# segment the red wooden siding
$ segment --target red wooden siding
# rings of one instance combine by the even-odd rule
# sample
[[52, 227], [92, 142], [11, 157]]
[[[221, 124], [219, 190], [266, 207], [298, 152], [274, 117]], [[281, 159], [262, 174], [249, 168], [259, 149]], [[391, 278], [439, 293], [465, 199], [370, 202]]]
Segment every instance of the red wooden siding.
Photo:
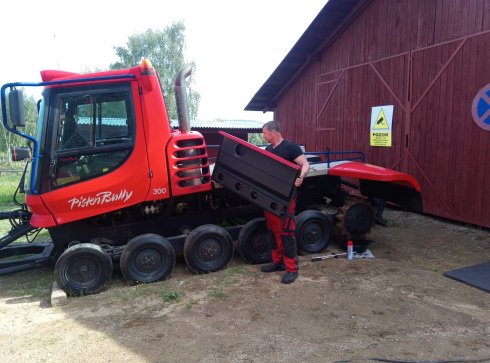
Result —
[[[427, 213], [490, 227], [490, 132], [482, 130], [472, 121], [471, 110], [472, 100], [478, 91], [490, 82], [490, 0], [374, 0], [323, 53], [318, 61], [306, 69], [279, 101], [274, 116], [282, 124], [285, 136], [307, 146], [311, 150], [324, 150], [327, 146], [334, 150], [360, 150], [365, 152], [368, 162], [407, 172], [415, 176], [422, 184], [424, 209]], [[369, 131], [372, 106], [394, 105], [392, 147], [369, 147]]]

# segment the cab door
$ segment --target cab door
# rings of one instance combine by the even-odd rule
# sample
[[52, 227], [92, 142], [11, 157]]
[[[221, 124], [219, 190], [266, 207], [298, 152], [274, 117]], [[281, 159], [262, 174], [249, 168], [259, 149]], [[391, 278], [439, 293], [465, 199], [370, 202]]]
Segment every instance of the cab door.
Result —
[[53, 125], [50, 141], [51, 147], [47, 176], [44, 180], [42, 197], [45, 204], [50, 210], [58, 224], [62, 224], [119, 209], [143, 201], [150, 184], [144, 134], [141, 126], [137, 88], [134, 81], [133, 87], [129, 84], [117, 84], [79, 89], [74, 88], [55, 91], [50, 98], [49, 123]]

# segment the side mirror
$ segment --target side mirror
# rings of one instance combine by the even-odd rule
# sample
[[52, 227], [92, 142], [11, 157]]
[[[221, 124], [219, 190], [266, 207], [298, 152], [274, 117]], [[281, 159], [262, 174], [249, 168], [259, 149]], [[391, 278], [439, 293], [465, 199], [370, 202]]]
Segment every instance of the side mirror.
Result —
[[12, 160], [13, 161], [22, 161], [31, 158], [30, 149], [25, 147], [21, 147], [15, 146], [11, 148]]
[[13, 125], [19, 127], [24, 127], [25, 125], [24, 99], [22, 90], [12, 89], [9, 94], [9, 99], [10, 119]]

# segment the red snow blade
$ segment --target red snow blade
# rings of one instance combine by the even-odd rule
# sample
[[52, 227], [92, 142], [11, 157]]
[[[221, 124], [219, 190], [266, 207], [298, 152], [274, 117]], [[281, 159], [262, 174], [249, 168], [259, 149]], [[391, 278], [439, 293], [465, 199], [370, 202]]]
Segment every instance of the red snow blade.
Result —
[[420, 185], [416, 179], [411, 175], [386, 168], [358, 162], [349, 162], [330, 168], [327, 173], [331, 175], [349, 178], [358, 178], [360, 190], [363, 195], [372, 198], [380, 198], [393, 203], [407, 208], [416, 212], [422, 212], [422, 202], [420, 193], [421, 189]]
[[328, 174], [337, 176], [371, 180], [394, 183], [402, 186], [414, 188], [416, 191], [420, 192], [421, 188], [419, 183], [413, 176], [400, 172], [386, 168], [369, 164], [358, 162], [349, 162], [331, 168], [328, 170]]

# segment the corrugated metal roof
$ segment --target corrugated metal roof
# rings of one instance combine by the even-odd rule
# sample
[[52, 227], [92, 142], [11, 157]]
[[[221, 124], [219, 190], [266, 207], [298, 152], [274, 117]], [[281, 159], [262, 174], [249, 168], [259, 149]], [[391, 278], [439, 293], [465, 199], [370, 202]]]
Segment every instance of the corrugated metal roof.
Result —
[[[106, 126], [127, 126], [127, 119], [125, 118], [108, 118], [104, 117], [103, 119], [102, 117], [102, 124]], [[80, 124], [88, 125], [92, 123], [92, 119], [89, 117], [79, 117], [77, 123]]]
[[[241, 129], [245, 130], [261, 132], [264, 122], [257, 121], [253, 120], [219, 120], [211, 121], [198, 120], [194, 121], [191, 121], [191, 128], [208, 129]], [[171, 128], [178, 128], [178, 120], [171, 120]]]
[[[245, 130], [261, 132], [264, 122], [252, 120], [225, 120], [205, 121], [202, 120], [198, 121], [191, 121], [191, 127], [194, 128], [207, 129], [205, 128], [214, 129], [241, 129]], [[127, 126], [127, 119], [123, 118], [103, 118], [103, 124], [107, 126]], [[78, 124], [83, 124], [87, 125], [91, 123], [91, 118], [87, 117], [78, 117]], [[178, 128], [178, 120], [171, 120], [171, 128]]]
[[254, 111], [273, 111], [277, 100], [278, 96], [301, 72], [310, 62], [320, 56], [321, 52], [328, 44], [329, 38], [334, 35], [355, 8], [368, 4], [372, 0], [329, 0], [320, 12], [293, 47], [283, 60], [267, 80], [257, 92], [245, 108], [245, 110]]

